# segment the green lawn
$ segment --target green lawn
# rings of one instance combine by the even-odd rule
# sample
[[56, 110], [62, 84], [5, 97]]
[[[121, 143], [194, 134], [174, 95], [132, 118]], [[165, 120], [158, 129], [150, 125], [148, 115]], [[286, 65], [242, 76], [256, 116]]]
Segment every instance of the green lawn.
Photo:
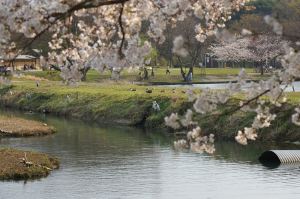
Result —
[[[139, 81], [139, 76], [138, 72], [134, 72], [133, 75], [124, 70], [120, 80], [131, 82], [133, 81], [136, 82], [146, 83], [149, 82], [159, 82], [178, 83], [182, 83], [184, 82], [179, 68], [171, 68], [171, 74], [166, 75], [166, 72], [164, 68], [155, 68], [155, 75], [151, 77], [151, 72], [150, 68], [148, 73], [149, 79], [147, 80]], [[197, 68], [194, 68], [193, 82], [214, 81], [230, 81], [235, 80], [235, 75], [236, 77], [240, 70], [239, 68], [208, 68], [205, 70], [206, 74], [201, 74], [201, 69]], [[29, 71], [24, 74], [33, 76], [42, 77], [54, 81], [59, 81], [63, 79], [60, 76], [60, 72], [56, 71]], [[101, 75], [95, 70], [89, 70], [86, 77], [87, 82], [106, 82], [111, 76], [108, 70], [106, 75]], [[246, 69], [247, 73], [252, 73], [254, 69]], [[262, 77], [256, 74], [252, 76], [256, 79]], [[264, 77], [270, 76], [270, 74], [266, 74]]]

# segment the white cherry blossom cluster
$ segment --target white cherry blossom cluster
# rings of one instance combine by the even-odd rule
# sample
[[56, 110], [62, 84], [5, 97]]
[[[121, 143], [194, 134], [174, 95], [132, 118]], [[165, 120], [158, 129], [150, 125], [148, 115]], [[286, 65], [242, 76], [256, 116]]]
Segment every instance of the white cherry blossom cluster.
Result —
[[247, 145], [247, 139], [254, 140], [256, 140], [257, 134], [254, 128], [249, 128], [245, 127], [244, 130], [244, 134], [242, 131], [238, 131], [238, 135], [235, 138], [237, 142], [243, 145]]
[[181, 122], [183, 126], [195, 125], [199, 122], [193, 121], [193, 117], [192, 119], [193, 112], [189, 109], [188, 109], [186, 114], [186, 118], [181, 120]]
[[208, 136], [202, 136], [201, 129], [199, 126], [188, 132], [187, 136], [188, 142], [184, 140], [175, 141], [174, 144], [175, 148], [178, 149], [184, 149], [188, 148], [188, 147], [187, 143], [190, 143], [190, 149], [195, 152], [199, 153], [203, 153], [204, 151], [208, 153], [212, 153], [215, 151], [214, 142], [214, 136], [215, 135], [211, 134]]
[[292, 115], [292, 122], [297, 125], [300, 126], [299, 117], [300, 109], [299, 108], [295, 108], [296, 113]]
[[280, 77], [280, 79], [283, 83], [287, 85], [291, 85], [296, 77], [300, 77], [300, 55], [298, 51], [290, 47], [291, 46], [287, 43], [284, 44], [285, 54], [282, 60], [282, 66], [284, 69], [285, 70], [279, 73]]
[[187, 149], [188, 147], [187, 141], [182, 139], [183, 140], [175, 141], [174, 142], [174, 146], [176, 150], [180, 150], [181, 151]]
[[191, 88], [189, 88], [187, 92], [186, 90], [186, 94], [187, 96], [189, 101], [194, 101], [195, 97], [195, 93], [193, 89]]
[[265, 22], [269, 25], [273, 27], [273, 31], [278, 35], [282, 35], [283, 33], [283, 26], [278, 20], [273, 17], [269, 15], [268, 15], [264, 17]]
[[181, 36], [179, 36], [175, 38], [173, 42], [173, 47], [172, 52], [178, 54], [176, 55], [180, 55], [184, 57], [188, 56], [188, 51], [183, 47], [184, 43], [184, 38]]
[[164, 118], [166, 125], [171, 127], [175, 129], [181, 128], [180, 127], [180, 126], [178, 122], [179, 120], [178, 115], [177, 113], [173, 113], [169, 116], [171, 117], [167, 117], [167, 116]]

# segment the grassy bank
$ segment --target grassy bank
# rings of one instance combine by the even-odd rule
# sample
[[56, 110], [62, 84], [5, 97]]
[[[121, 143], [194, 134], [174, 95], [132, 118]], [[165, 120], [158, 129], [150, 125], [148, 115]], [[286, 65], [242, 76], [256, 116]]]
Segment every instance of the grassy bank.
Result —
[[[122, 123], [134, 125], [148, 123], [149, 118], [152, 125], [159, 125], [152, 122], [163, 120], [164, 116], [169, 114], [173, 111], [179, 111], [185, 107], [180, 106], [187, 101], [187, 97], [179, 90], [175, 93], [172, 92], [172, 88], [161, 88], [157, 87], [152, 93], [146, 93], [146, 86], [138, 86], [114, 84], [82, 83], [76, 88], [61, 86], [61, 83], [57, 81], [48, 81], [40, 82], [40, 87], [37, 88], [34, 81], [23, 81], [23, 79], [17, 79], [21, 82], [15, 82], [11, 85], [4, 86], [0, 93], [2, 96], [0, 99], [0, 104], [6, 106], [34, 111], [42, 111], [58, 115], [65, 115], [83, 119], [109, 122]], [[155, 115], [151, 107], [154, 100], [158, 102], [162, 111]], [[31, 101], [25, 97], [26, 92], [31, 95]], [[70, 98], [69, 104], [66, 99], [67, 94]], [[137, 91], [127, 90], [131, 88]], [[8, 93], [12, 90], [12, 96]], [[167, 92], [160, 92], [164, 90]]]
[[[189, 102], [185, 94], [180, 92], [188, 89], [184, 88], [178, 88], [174, 94], [172, 88], [162, 87], [155, 87], [154, 93], [146, 93], [146, 86], [141, 86], [115, 83], [105, 84], [80, 82], [77, 88], [62, 86], [59, 81], [46, 81], [40, 82], [40, 88], [35, 87], [35, 81], [21, 79], [11, 85], [4, 86], [0, 92], [1, 96], [0, 101], [0, 105], [35, 111], [45, 112], [53, 114], [69, 116], [78, 118], [103, 122], [117, 123], [133, 125], [143, 125], [153, 128], [165, 128], [173, 132], [175, 131], [166, 127], [164, 123], [164, 117], [176, 111], [183, 118], [188, 108], [193, 109], [193, 103]], [[294, 112], [294, 108], [298, 103], [299, 93], [293, 92], [288, 94], [288, 102], [285, 106], [284, 111], [275, 108], [271, 110], [279, 116], [270, 128], [265, 128], [258, 131], [260, 139], [273, 140], [287, 140], [294, 141], [299, 139], [300, 131], [299, 127], [291, 123], [291, 116]], [[232, 115], [227, 115], [220, 118], [209, 117], [201, 121], [200, 125], [206, 133], [215, 133], [220, 139], [233, 139], [238, 130], [242, 130], [245, 126], [250, 127], [256, 114], [250, 112], [246, 113], [242, 112], [237, 112]], [[162, 111], [155, 114], [152, 108], [152, 101], [157, 101]], [[25, 93], [31, 94], [31, 100], [25, 98]], [[221, 107], [216, 112], [224, 111], [226, 109]], [[202, 89], [195, 89], [195, 93], [200, 93]], [[66, 95], [70, 96], [70, 104], [66, 99]], [[180, 131], [186, 131], [190, 129], [180, 129]], [[8, 93], [12, 90], [12, 96]], [[137, 91], [129, 90], [131, 88]]]
[[9, 136], [17, 137], [24, 136], [29, 136], [46, 135], [54, 133], [58, 131], [53, 127], [50, 127], [45, 124], [43, 124], [39, 122], [29, 120], [18, 118], [10, 118], [2, 116], [0, 116], [0, 137]]
[[[0, 147], [0, 179], [14, 179], [33, 178], [47, 176], [50, 172], [52, 168], [57, 168], [59, 164], [59, 160], [55, 157], [51, 157], [45, 154], [39, 153], [32, 151], [28, 151], [20, 150], [8, 147]], [[31, 167], [20, 162], [20, 158], [25, 158], [25, 153], [28, 162], [32, 163]]]

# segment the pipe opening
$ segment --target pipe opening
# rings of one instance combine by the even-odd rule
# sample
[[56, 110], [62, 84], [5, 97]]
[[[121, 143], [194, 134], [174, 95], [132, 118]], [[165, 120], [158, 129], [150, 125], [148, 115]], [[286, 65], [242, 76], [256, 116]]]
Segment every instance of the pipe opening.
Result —
[[264, 154], [263, 152], [259, 158], [259, 161], [262, 162], [278, 163], [280, 163], [281, 162], [278, 156], [272, 151], [265, 151]]

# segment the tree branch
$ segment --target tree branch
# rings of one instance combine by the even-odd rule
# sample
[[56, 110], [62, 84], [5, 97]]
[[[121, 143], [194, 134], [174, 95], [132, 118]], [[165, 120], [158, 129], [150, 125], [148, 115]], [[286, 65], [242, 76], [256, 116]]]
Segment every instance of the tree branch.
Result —
[[124, 7], [124, 3], [122, 3], [122, 7], [120, 11], [120, 14], [118, 20], [122, 34], [122, 38], [120, 47], [118, 52], [120, 57], [123, 58], [124, 56], [124, 54], [122, 52], [122, 48], [124, 44], [125, 38], [125, 34], [122, 24], [122, 16]]

